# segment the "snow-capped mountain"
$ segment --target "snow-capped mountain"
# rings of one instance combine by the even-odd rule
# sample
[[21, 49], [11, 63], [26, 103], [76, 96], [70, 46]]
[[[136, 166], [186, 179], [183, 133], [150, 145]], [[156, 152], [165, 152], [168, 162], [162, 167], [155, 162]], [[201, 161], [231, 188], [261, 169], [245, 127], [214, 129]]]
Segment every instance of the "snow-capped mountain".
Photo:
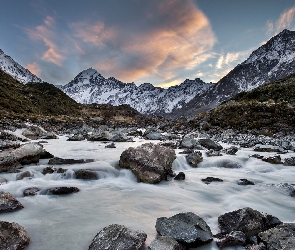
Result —
[[190, 101], [197, 93], [201, 93], [207, 90], [212, 84], [205, 83], [198, 78], [194, 80], [186, 80], [179, 85], [166, 89], [155, 87], [151, 84], [147, 83], [137, 86], [133, 83], [124, 83], [112, 77], [106, 79], [94, 69], [90, 68], [81, 72], [69, 83], [61, 88], [65, 93], [78, 102], [87, 104], [94, 103], [102, 104], [103, 103], [108, 103], [115, 106], [123, 104], [128, 104], [133, 108], [144, 114], [162, 114], [171, 113], [173, 110], [181, 108], [184, 104]]
[[258, 48], [257, 50], [253, 51], [249, 58], [242, 63], [238, 65], [223, 78], [205, 92], [199, 93], [188, 103], [184, 105], [181, 109], [174, 112], [173, 116], [176, 117], [184, 114], [191, 117], [194, 116], [204, 110], [207, 110], [215, 107], [224, 101], [243, 91], [248, 91], [259, 86], [285, 77], [295, 72], [295, 31], [284, 30], [272, 38], [265, 44]]
[[31, 73], [28, 69], [26, 69], [12, 59], [11, 57], [7, 55], [0, 49], [0, 69], [7, 73], [20, 82], [25, 84], [29, 82], [43, 82], [42, 80], [35, 75]]

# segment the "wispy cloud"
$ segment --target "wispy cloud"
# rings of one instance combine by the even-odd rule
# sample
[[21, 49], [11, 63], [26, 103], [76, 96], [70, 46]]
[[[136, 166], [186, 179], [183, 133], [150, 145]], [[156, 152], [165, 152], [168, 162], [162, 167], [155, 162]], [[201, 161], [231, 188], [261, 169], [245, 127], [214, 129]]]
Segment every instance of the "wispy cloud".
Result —
[[40, 69], [39, 65], [35, 62], [28, 64], [24, 67], [26, 68], [31, 72], [36, 75], [38, 76], [40, 73]]
[[270, 21], [268, 20], [266, 24], [267, 32], [267, 34], [275, 34], [283, 30], [283, 29], [287, 29], [291, 27], [294, 18], [295, 12], [295, 6], [294, 6], [289, 9], [285, 10], [280, 16], [279, 19], [275, 22]]
[[234, 62], [243, 60], [247, 56], [249, 55], [250, 51], [252, 51], [252, 49], [248, 50], [239, 52], [229, 52], [224, 55], [225, 54], [221, 54], [218, 59], [216, 64], [216, 68], [219, 69], [224, 69], [222, 68], [227, 67], [230, 65]]

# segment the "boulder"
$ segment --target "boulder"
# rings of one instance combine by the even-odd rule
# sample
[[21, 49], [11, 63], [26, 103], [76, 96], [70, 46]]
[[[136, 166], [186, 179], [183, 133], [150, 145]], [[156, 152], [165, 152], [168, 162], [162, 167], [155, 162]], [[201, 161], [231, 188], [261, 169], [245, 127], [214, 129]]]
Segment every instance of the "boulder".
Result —
[[202, 218], [191, 212], [185, 213], [180, 213], [173, 216], [169, 218], [163, 217], [157, 219], [156, 224], [156, 229], [160, 236], [168, 236], [174, 238], [175, 240], [188, 247], [197, 247], [208, 243], [213, 240], [212, 236], [212, 232], [207, 224]]
[[181, 244], [171, 237], [165, 236], [157, 236], [151, 243], [148, 248], [150, 250], [184, 250], [188, 250], [188, 248]]
[[56, 165], [71, 164], [77, 164], [93, 162], [95, 161], [91, 159], [64, 159], [57, 157], [53, 157], [55, 158], [50, 159], [48, 163], [48, 164], [52, 165]]
[[115, 144], [114, 143], [114, 142], [111, 143], [105, 146], [105, 148], [116, 148]]
[[48, 166], [50, 167], [47, 167], [42, 170], [42, 174], [44, 175], [48, 174], [52, 174], [52, 173], [56, 172], [56, 168], [52, 166]]
[[254, 152], [255, 151], [260, 152], [270, 152], [285, 153], [286, 151], [282, 148], [278, 146], [266, 145], [264, 145], [258, 144], [253, 147]]
[[280, 225], [279, 225], [274, 228], [268, 230], [264, 232], [259, 233], [259, 237], [262, 242], [267, 246], [267, 250], [273, 250], [284, 249], [288, 250], [295, 249], [295, 223], [285, 223]]
[[194, 138], [189, 136], [185, 136], [181, 141], [179, 148], [193, 149], [198, 148], [199, 150], [201, 146], [200, 145], [198, 141]]
[[16, 175], [16, 180], [21, 180], [25, 178], [33, 178], [34, 175], [29, 171], [24, 171], [26, 172], [22, 172]]
[[246, 250], [267, 250], [266, 246], [261, 242], [261, 243], [253, 245], [248, 246], [247, 245]]
[[57, 187], [53, 188], [50, 188], [46, 190], [46, 194], [49, 195], [61, 195], [75, 193], [80, 191], [79, 188], [75, 187]]
[[203, 179], [200, 180], [202, 181], [206, 184], [210, 184], [212, 182], [223, 182], [223, 180], [219, 178], [213, 177], [207, 177]]
[[159, 132], [152, 132], [148, 133], [146, 136], [145, 134], [145, 139], [150, 140], [163, 140], [164, 138], [164, 136]]
[[178, 153], [180, 154], [189, 154], [194, 152], [194, 149], [187, 149], [185, 150]]
[[110, 139], [112, 142], [133, 142], [133, 139], [129, 137], [128, 138], [125, 134], [121, 133], [119, 133], [115, 135]]
[[36, 140], [38, 139], [40, 134], [35, 131], [31, 131], [30, 129], [26, 128], [22, 133], [22, 135], [32, 140]]
[[37, 195], [40, 190], [38, 187], [29, 187], [31, 188], [27, 188], [23, 191], [23, 195], [26, 196], [33, 196]]
[[220, 161], [217, 165], [217, 167], [226, 168], [233, 169], [237, 168], [241, 168], [242, 167], [238, 162], [227, 160], [224, 160]]
[[226, 154], [233, 155], [235, 155], [237, 153], [238, 149], [239, 148], [235, 146], [231, 146], [230, 148], [223, 149], [222, 152]]
[[81, 134], [75, 134], [71, 136], [68, 136], [70, 137], [66, 140], [69, 141], [81, 141], [85, 140], [86, 136], [85, 136]]
[[264, 231], [277, 225], [281, 224], [281, 221], [277, 218], [271, 215], [261, 213], [258, 211], [248, 207], [245, 208], [226, 213], [218, 217], [218, 224], [222, 234], [228, 234], [234, 231], [240, 231], [244, 233], [248, 237], [256, 235], [260, 232]]
[[237, 183], [239, 184], [237, 185], [255, 185], [255, 183], [246, 179], [241, 179], [240, 180], [239, 179]]
[[54, 155], [53, 155], [47, 151], [43, 149], [43, 150], [40, 155], [40, 159], [47, 159], [54, 158]]
[[196, 151], [192, 153], [191, 153], [188, 155], [186, 157], [187, 162], [193, 167], [197, 167], [198, 163], [202, 162], [203, 160], [202, 153], [200, 151]]
[[162, 180], [166, 179], [168, 175], [173, 176], [172, 163], [176, 158], [175, 151], [171, 148], [151, 143], [147, 143], [135, 148], [131, 147], [126, 150], [121, 154], [119, 164], [121, 168], [131, 169], [139, 181], [152, 184], [158, 183]]
[[133, 231], [123, 225], [113, 224], [104, 228], [96, 235], [92, 241], [91, 245], [89, 246], [89, 250], [128, 250], [126, 249], [133, 250], [139, 250], [145, 241], [147, 236], [144, 232], [140, 231]]
[[185, 180], [185, 173], [183, 172], [179, 172], [174, 178], [174, 180]]
[[239, 231], [234, 231], [221, 237], [216, 239], [216, 243], [219, 248], [222, 249], [225, 247], [232, 246], [245, 246], [246, 244], [246, 236], [243, 232]]
[[90, 141], [110, 141], [114, 135], [112, 134], [107, 131], [99, 131], [101, 130], [94, 132], [91, 134], [87, 135], [87, 140]]
[[8, 212], [12, 212], [16, 210], [18, 210], [24, 208], [24, 206], [13, 196], [9, 193], [0, 192], [0, 213]]
[[76, 179], [91, 180], [97, 180], [98, 178], [97, 173], [94, 171], [89, 170], [85, 169], [80, 169], [76, 171], [75, 170], [75, 175]]
[[59, 137], [53, 132], [47, 132], [45, 133], [40, 136], [40, 139], [58, 139]]
[[295, 157], [290, 157], [292, 158], [285, 158], [284, 163], [285, 166], [295, 166]]
[[273, 164], [280, 164], [282, 163], [281, 159], [282, 158], [278, 155], [274, 156], [265, 156], [262, 158], [262, 162], [263, 161]]
[[222, 153], [220, 151], [216, 151], [216, 150], [211, 149], [205, 152], [205, 153], [208, 157], [217, 156], [222, 156]]
[[25, 229], [17, 223], [13, 222], [0, 221], [0, 249], [7, 250], [20, 250], [25, 249], [28, 245], [30, 241], [30, 239]]
[[204, 138], [200, 138], [202, 139], [198, 139], [198, 140], [201, 145], [202, 146], [208, 149], [218, 150], [222, 150], [224, 148], [218, 143], [217, 143], [210, 139]]

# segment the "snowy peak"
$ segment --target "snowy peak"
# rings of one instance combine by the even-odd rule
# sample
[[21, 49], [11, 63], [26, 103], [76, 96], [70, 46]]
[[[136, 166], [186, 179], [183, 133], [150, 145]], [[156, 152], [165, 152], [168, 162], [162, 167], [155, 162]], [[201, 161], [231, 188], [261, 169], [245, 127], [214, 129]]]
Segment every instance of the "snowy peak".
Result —
[[2, 70], [13, 77], [15, 79], [25, 84], [29, 82], [43, 82], [42, 80], [32, 73], [27, 69], [26, 69], [16, 62], [9, 56], [7, 55], [0, 49], [0, 69]]

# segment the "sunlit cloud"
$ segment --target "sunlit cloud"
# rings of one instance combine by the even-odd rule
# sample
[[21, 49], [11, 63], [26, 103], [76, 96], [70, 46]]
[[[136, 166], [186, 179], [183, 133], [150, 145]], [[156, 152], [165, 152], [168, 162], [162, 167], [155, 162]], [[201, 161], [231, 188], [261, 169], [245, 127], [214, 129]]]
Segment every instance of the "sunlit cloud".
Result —
[[33, 63], [28, 64], [24, 67], [26, 68], [31, 72], [37, 76], [39, 75], [41, 70], [40, 71], [40, 67], [36, 64], [38, 63], [33, 62]]

